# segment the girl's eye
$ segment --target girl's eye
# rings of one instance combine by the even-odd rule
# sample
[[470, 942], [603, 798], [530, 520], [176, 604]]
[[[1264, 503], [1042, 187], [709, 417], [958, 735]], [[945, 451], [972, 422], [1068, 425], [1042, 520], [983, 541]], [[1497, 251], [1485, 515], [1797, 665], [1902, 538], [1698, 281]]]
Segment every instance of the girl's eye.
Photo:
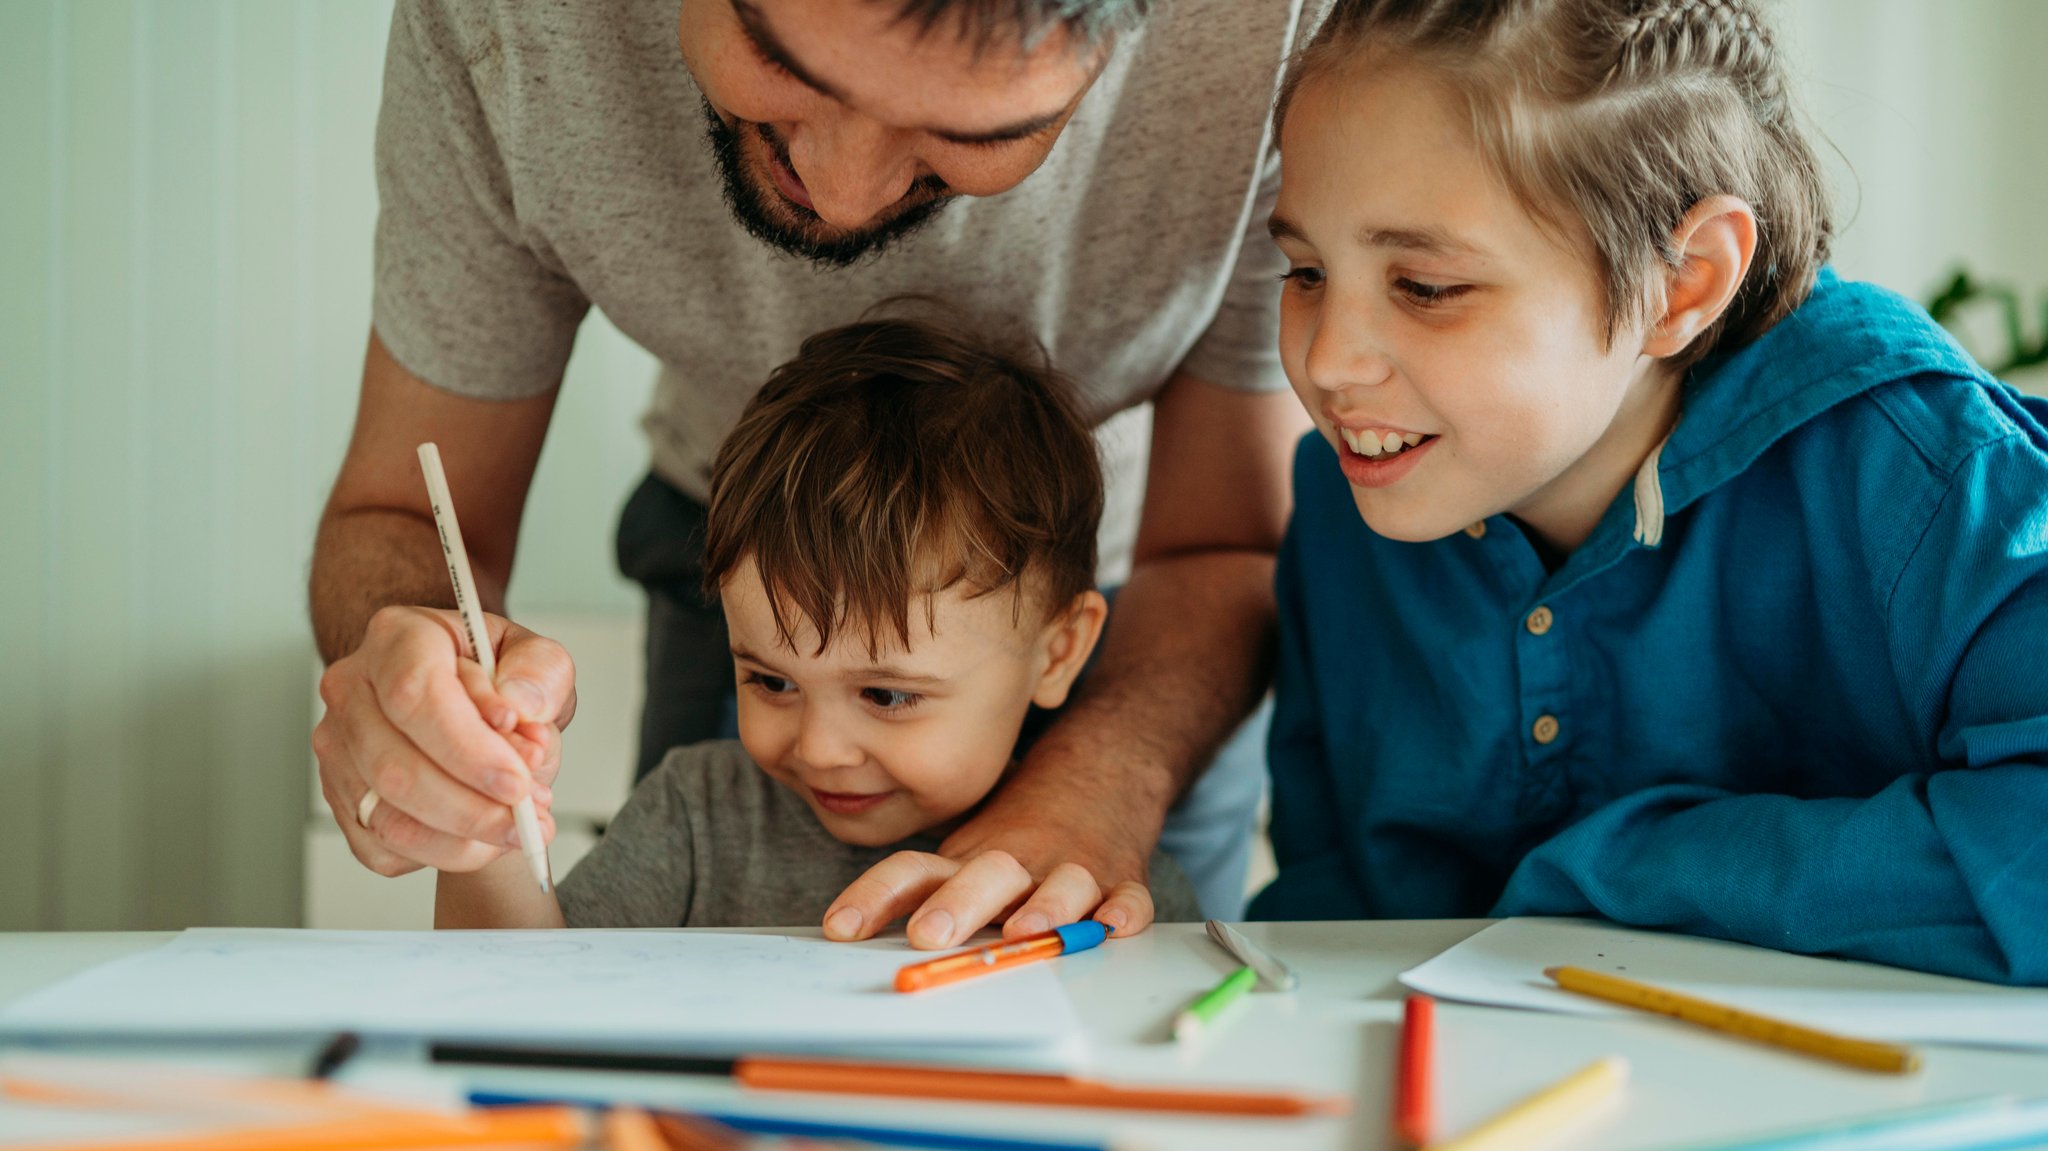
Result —
[[861, 693], [863, 699], [876, 708], [885, 711], [903, 711], [915, 706], [924, 698], [915, 693], [883, 688], [865, 688]]
[[1472, 284], [1435, 284], [1413, 280], [1404, 277], [1395, 279], [1394, 285], [1396, 290], [1413, 302], [1425, 306], [1443, 303], [1463, 295], [1471, 290]]
[[1297, 267], [1291, 269], [1279, 277], [1285, 286], [1306, 290], [1310, 290], [1322, 286], [1324, 275], [1323, 269], [1311, 267]]
[[758, 688], [769, 695], [784, 695], [794, 690], [793, 684], [785, 678], [754, 672], [748, 672], [744, 683]]

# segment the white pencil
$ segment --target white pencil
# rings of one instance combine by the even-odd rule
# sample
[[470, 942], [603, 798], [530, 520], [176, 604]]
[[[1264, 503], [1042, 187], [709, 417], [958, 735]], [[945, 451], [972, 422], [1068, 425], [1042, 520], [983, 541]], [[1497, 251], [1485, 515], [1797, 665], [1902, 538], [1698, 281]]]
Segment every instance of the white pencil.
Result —
[[[417, 450], [429, 492], [430, 502], [452, 581], [458, 611], [473, 651], [487, 679], [495, 683], [495, 654], [489, 636], [437, 446], [431, 442], [420, 444]], [[543, 893], [551, 891], [551, 875], [546, 846], [531, 795], [520, 799], [512, 808], [520, 846], [532, 873]]]

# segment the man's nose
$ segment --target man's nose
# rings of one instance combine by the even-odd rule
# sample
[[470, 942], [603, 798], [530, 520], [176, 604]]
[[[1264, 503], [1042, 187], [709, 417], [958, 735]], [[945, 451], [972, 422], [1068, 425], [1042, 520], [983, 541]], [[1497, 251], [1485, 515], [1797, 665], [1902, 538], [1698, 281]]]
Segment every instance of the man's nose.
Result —
[[809, 130], [791, 141], [790, 160], [812, 201], [812, 210], [829, 225], [848, 230], [863, 228], [907, 194], [918, 174], [918, 164], [911, 146], [913, 134], [891, 128], [859, 114], [843, 111], [808, 124]]

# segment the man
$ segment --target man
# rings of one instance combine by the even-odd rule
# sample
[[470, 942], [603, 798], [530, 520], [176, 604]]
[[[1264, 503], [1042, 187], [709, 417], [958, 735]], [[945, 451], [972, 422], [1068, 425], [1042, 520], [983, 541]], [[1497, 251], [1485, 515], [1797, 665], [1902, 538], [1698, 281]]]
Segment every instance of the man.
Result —
[[[1101, 658], [1082, 689], [987, 805], [932, 854], [890, 857], [845, 892], [826, 917], [833, 938], [865, 938], [907, 912], [914, 945], [946, 948], [1002, 914], [1012, 936], [1091, 914], [1128, 932], [1150, 923], [1144, 865], [1169, 808], [1264, 689], [1271, 616], [1270, 567], [1285, 520], [1287, 457], [1299, 423], [1274, 354], [1274, 256], [1261, 231], [1274, 185], [1266, 115], [1282, 63], [1311, 29], [1300, 0], [1182, 0], [1147, 17], [1141, 0], [682, 0], [613, 5], [402, 0], [395, 14], [378, 142], [381, 212], [374, 322], [354, 436], [320, 529], [310, 589], [329, 712], [314, 735], [325, 795], [360, 861], [383, 874], [462, 864], [511, 831], [505, 806], [531, 787], [523, 767], [553, 754], [574, 710], [573, 667], [560, 647], [494, 616], [499, 682], [481, 683], [446, 615], [404, 605], [446, 604], [450, 593], [411, 450], [428, 438], [440, 443], [487, 610], [500, 611], [528, 487], [577, 325], [593, 303], [665, 365], [647, 425], [654, 469], [621, 523], [621, 562], [650, 589], [649, 704], [642, 759], [713, 732], [693, 677], [725, 665], [724, 640], [693, 588], [707, 466], [747, 397], [803, 338], [905, 291], [935, 295], [991, 325], [1026, 326], [1079, 386], [1093, 421], [1150, 398], [1156, 407], [1143, 507]], [[1240, 841], [1251, 802], [1238, 798], [1233, 821]]]

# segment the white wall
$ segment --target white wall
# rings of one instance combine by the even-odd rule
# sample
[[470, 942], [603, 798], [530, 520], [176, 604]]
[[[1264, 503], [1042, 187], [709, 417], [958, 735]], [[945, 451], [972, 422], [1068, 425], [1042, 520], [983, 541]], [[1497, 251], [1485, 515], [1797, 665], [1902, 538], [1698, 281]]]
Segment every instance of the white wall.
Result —
[[[303, 582], [314, 520], [346, 437], [367, 326], [374, 193], [369, 158], [389, 0], [0, 0], [0, 929], [296, 922], [309, 703]], [[2028, 0], [1803, 0], [1784, 9], [1785, 40], [1817, 117], [1861, 180], [1841, 197], [1854, 214], [1838, 248], [1843, 269], [1923, 298], [1957, 258], [2040, 291], [2048, 287], [2047, 160], [2027, 117], [2048, 95], [2035, 55], [2048, 38], [2048, 5]], [[645, 461], [635, 422], [650, 379], [645, 358], [597, 319], [585, 330], [537, 482], [513, 595], [514, 608], [630, 612], [637, 599], [609, 568], [611, 518]]]
[[[2048, 5], [2036, 0], [1794, 0], [1776, 7], [1781, 46], [1798, 81], [1810, 121], [1821, 130], [1842, 228], [1835, 261], [1844, 274], [1885, 284], [1924, 302], [1961, 263], [1982, 277], [2021, 287], [2035, 338], [2048, 290], [2048, 145], [2039, 124], [2041, 107], [2048, 104], [2048, 71], [2041, 68], [2040, 46], [2048, 42]], [[2048, 379], [2035, 370], [2014, 381], [2038, 387]], [[1977, 347], [1988, 358], [2000, 358], [2001, 342]]]
[[[371, 149], [389, 0], [0, 0], [0, 929], [291, 923], [298, 919], [310, 701], [304, 583], [313, 525], [347, 436], [367, 331], [374, 195]], [[607, 522], [645, 461], [634, 421], [650, 381], [647, 359], [598, 320], [586, 329], [535, 490], [513, 603], [629, 613], [637, 599], [610, 569]]]

